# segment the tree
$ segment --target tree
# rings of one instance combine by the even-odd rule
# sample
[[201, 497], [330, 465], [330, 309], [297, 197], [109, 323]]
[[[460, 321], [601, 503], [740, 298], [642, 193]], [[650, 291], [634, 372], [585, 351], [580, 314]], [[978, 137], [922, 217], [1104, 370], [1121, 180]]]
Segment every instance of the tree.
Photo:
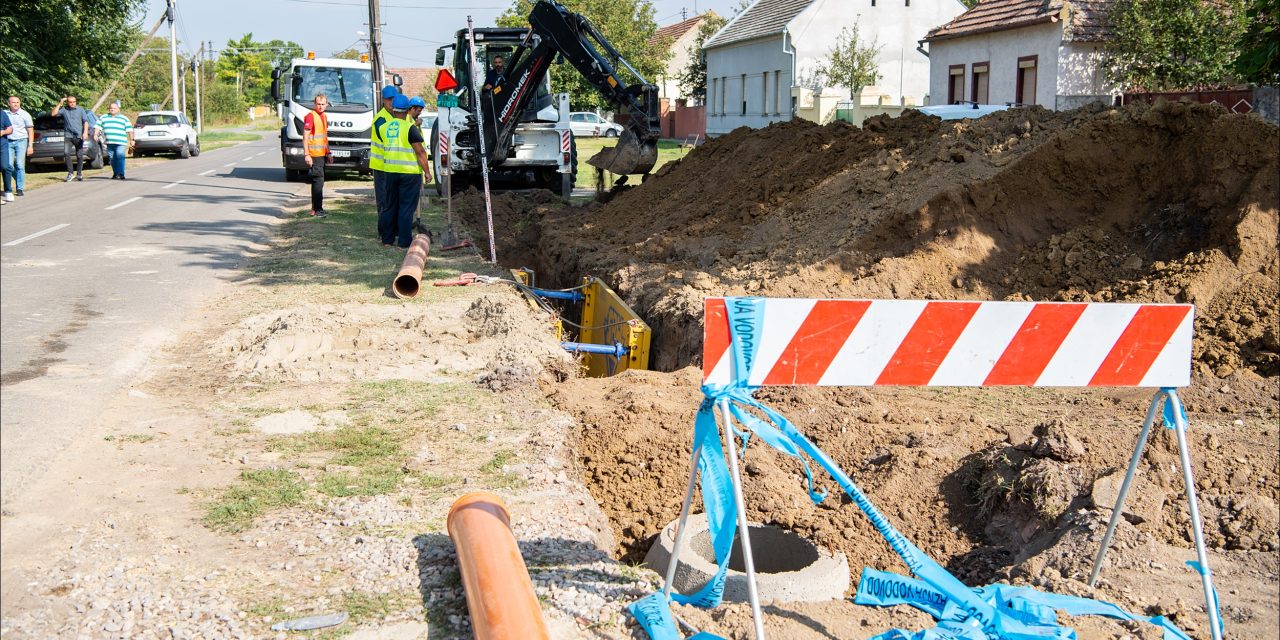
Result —
[[349, 48], [344, 50], [333, 53], [331, 57], [341, 59], [354, 60], [358, 60], [363, 53], [354, 48]]
[[1113, 37], [1107, 47], [1106, 73], [1109, 79], [1125, 89], [1156, 92], [1220, 87], [1232, 83], [1232, 65], [1238, 57], [1238, 47], [1247, 27], [1244, 0], [1117, 0], [1110, 13]]
[[[653, 5], [647, 0], [563, 0], [562, 4], [570, 10], [586, 16], [592, 24], [647, 81], [652, 82], [661, 73], [670, 54], [669, 50], [656, 51], [648, 46], [648, 41], [657, 30]], [[608, 109], [613, 107], [570, 64], [552, 65], [550, 73], [553, 91], [569, 93], [573, 110]], [[498, 18], [497, 25], [507, 27], [528, 27], [528, 17], [534, 4], [533, 0], [517, 0]], [[619, 74], [625, 78], [627, 72], [619, 67]]]
[[850, 27], [846, 27], [841, 30], [826, 60], [820, 63], [816, 73], [824, 80], [826, 84], [848, 88], [852, 100], [865, 86], [874, 84], [882, 77], [879, 72], [877, 59], [880, 49], [877, 39], [873, 37], [869, 43], [864, 46], [860, 40], [859, 25], [857, 21]]
[[114, 77], [132, 50], [130, 44], [138, 30], [133, 20], [145, 7], [143, 0], [79, 0], [69, 3], [40, 0], [6, 0], [4, 12], [0, 12], [0, 89], [3, 93], [19, 95], [30, 110], [50, 108], [63, 96], [73, 93], [86, 97], [107, 78]]
[[278, 40], [263, 42], [254, 41], [251, 33], [247, 33], [237, 40], [228, 40], [226, 47], [219, 56], [216, 66], [216, 75], [219, 80], [233, 87], [239, 85], [241, 95], [251, 104], [265, 104], [270, 102], [271, 69], [287, 66], [293, 57], [301, 57], [304, 53], [302, 47], [295, 42]]
[[1235, 74], [1239, 81], [1257, 84], [1280, 84], [1280, 0], [1252, 0], [1246, 13], [1248, 27], [1241, 40], [1239, 54], [1234, 65]]
[[[171, 66], [168, 38], [152, 37], [142, 44], [143, 51], [123, 76], [108, 100], [119, 100], [124, 111], [149, 110], [152, 104], [164, 104], [171, 94], [170, 70]], [[179, 70], [186, 70], [191, 60], [179, 51]], [[188, 86], [190, 102], [194, 108], [194, 85]], [[144, 35], [139, 33], [138, 41]]]
[[709, 39], [727, 23], [726, 19], [712, 12], [707, 12], [698, 27], [698, 31], [694, 41], [687, 51], [689, 63], [676, 77], [682, 94], [692, 97], [697, 103], [705, 103], [707, 88], [707, 76], [706, 57], [703, 49], [705, 42]]

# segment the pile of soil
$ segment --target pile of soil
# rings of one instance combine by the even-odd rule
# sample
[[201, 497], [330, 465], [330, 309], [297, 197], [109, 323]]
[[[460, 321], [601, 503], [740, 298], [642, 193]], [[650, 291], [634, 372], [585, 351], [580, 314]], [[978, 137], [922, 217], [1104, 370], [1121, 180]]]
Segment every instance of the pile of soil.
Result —
[[[532, 266], [544, 285], [568, 285], [587, 273], [606, 279], [654, 328], [653, 371], [568, 381], [551, 390], [551, 402], [580, 418], [578, 451], [584, 480], [611, 519], [620, 557], [638, 561], [660, 529], [677, 516], [688, 468], [693, 415], [698, 405], [703, 298], [732, 295], [856, 298], [1184, 302], [1196, 303], [1193, 385], [1182, 393], [1194, 425], [1191, 444], [1207, 542], [1226, 566], [1215, 565], [1228, 623], [1246, 636], [1270, 632], [1280, 617], [1273, 591], [1280, 538], [1280, 462], [1275, 410], [1280, 399], [1280, 257], [1280, 127], [1213, 106], [1160, 102], [1123, 108], [1091, 107], [1071, 111], [1009, 110], [975, 121], [944, 122], [917, 112], [869, 120], [863, 128], [796, 121], [728, 134], [665, 166], [647, 182], [585, 207], [565, 207], [549, 194], [500, 194], [493, 199], [500, 254], [509, 266]], [[1083, 586], [1150, 391], [1105, 390], [765, 388], [756, 396], [788, 416], [857, 482], [908, 538], [971, 585], [1005, 580], [1114, 601], [1134, 611], [1169, 616], [1191, 633], [1207, 635], [1195, 578], [1181, 563], [1191, 555], [1189, 522], [1173, 433], [1154, 431], [1098, 593]], [[803, 473], [795, 461], [754, 446], [746, 455], [746, 503], [752, 520], [779, 525], [847, 554], [852, 567], [906, 570], [864, 516], [828, 482], [831, 497], [815, 507], [803, 492]], [[460, 200], [464, 221], [482, 230], [483, 202], [474, 193]]]
[[[1222, 377], [1243, 368], [1267, 377], [1280, 374], [1277, 235], [1280, 203], [1279, 128], [1256, 117], [1231, 114], [1216, 106], [1161, 102], [1116, 109], [1096, 106], [1058, 113], [1036, 108], [1003, 111], [975, 121], [944, 121], [915, 112], [869, 120], [862, 129], [839, 122], [822, 127], [799, 119], [758, 130], [738, 129], [668, 164], [644, 184], [587, 207], [563, 207], [549, 192], [498, 195], [493, 202], [501, 257], [508, 265], [535, 267], [543, 283], [574, 283], [584, 273], [603, 277], [655, 328], [653, 367], [667, 371], [700, 362], [702, 299], [709, 295], [1102, 301], [1192, 302], [1197, 305], [1195, 352], [1197, 371]], [[460, 202], [464, 220], [482, 230], [483, 205], [474, 193]]]

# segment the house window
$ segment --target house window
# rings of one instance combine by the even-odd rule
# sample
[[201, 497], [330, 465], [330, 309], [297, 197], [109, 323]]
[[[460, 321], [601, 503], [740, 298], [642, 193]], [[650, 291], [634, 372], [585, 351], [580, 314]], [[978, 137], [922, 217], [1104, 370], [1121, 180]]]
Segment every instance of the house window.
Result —
[[874, 7], [876, 6], [876, 0], [871, 0], [871, 6]]
[[906, 7], [910, 7], [910, 0], [905, 0], [905, 5]]
[[[710, 107], [716, 104], [715, 101], [718, 83], [718, 79], [712, 78], [708, 96], [707, 97], [706, 104]], [[714, 113], [714, 108], [709, 108], [710, 113]]]
[[965, 93], [964, 89], [965, 81], [965, 64], [949, 65], [948, 92], [947, 104], [956, 104], [957, 102], [965, 99]]
[[781, 89], [780, 78], [781, 70], [775, 70], [774, 73], [775, 98], [774, 107], [774, 115], [781, 115]]
[[769, 115], [768, 104], [768, 84], [769, 86], [768, 77], [768, 72], [762, 72], [761, 114], [765, 116]]
[[1024, 105], [1031, 105], [1036, 104], [1036, 88], [1038, 56], [1033, 55], [1018, 58], [1016, 90], [1016, 101]]
[[742, 74], [740, 77], [741, 81], [741, 108], [740, 115], [745, 116], [747, 113], [747, 94], [746, 75]]
[[972, 79], [971, 83], [972, 87], [971, 100], [980, 104], [989, 104], [989, 62], [977, 62], [972, 64]]
[[727, 83], [727, 77], [720, 77], [720, 91], [719, 96], [720, 100], [719, 107], [719, 112], [721, 116], [726, 115], [726, 105]]

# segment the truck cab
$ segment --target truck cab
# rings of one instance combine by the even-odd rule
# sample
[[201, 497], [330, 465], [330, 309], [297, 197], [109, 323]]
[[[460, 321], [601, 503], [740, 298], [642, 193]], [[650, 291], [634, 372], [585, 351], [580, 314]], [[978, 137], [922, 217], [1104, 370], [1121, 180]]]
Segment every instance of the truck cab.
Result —
[[327, 115], [331, 168], [357, 170], [364, 174], [369, 172], [369, 143], [372, 124], [377, 104], [370, 62], [365, 61], [329, 58], [315, 58], [313, 53], [304, 58], [294, 58], [287, 68], [273, 70], [272, 91], [282, 123], [280, 131], [280, 147], [287, 180], [302, 180], [307, 170], [303, 147], [303, 123], [314, 104], [314, 97], [323, 92], [328, 98]]

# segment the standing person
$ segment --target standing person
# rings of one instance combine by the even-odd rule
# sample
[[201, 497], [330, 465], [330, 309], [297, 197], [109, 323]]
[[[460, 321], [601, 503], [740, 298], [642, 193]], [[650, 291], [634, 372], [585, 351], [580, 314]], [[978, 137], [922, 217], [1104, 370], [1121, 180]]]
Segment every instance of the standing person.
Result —
[[[68, 95], [62, 99], [52, 110], [50, 115], [55, 117], [61, 114], [63, 118], [64, 140], [64, 155], [67, 174], [63, 182], [69, 182], [74, 178], [78, 181], [83, 181], [84, 147], [84, 141], [89, 138], [90, 131], [85, 109], [78, 107], [76, 96]], [[72, 157], [76, 159], [73, 172]]]
[[382, 109], [376, 114], [371, 133], [369, 157], [369, 166], [373, 175], [375, 203], [379, 218], [382, 219], [388, 198], [385, 187], [385, 175], [383, 169], [384, 142], [379, 131], [381, 126], [393, 119], [391, 112], [393, 100], [398, 92], [395, 86], [387, 85], [381, 89]]
[[134, 145], [132, 124], [128, 118], [120, 112], [120, 106], [118, 102], [114, 102], [109, 105], [109, 114], [101, 118], [99, 124], [103, 131], [107, 147], [110, 151], [111, 165], [113, 174], [112, 179], [125, 180], [126, 161], [127, 151], [132, 149]]
[[326, 111], [328, 103], [326, 93], [317, 93], [314, 98], [314, 108], [304, 119], [304, 143], [305, 159], [308, 166], [311, 180], [311, 192], [312, 208], [310, 215], [314, 217], [326, 217], [327, 213], [323, 207], [323, 193], [326, 163], [330, 149], [328, 144]]
[[3, 173], [5, 199], [11, 202], [13, 193], [20, 197], [24, 195], [26, 158], [34, 153], [34, 128], [32, 116], [21, 108], [21, 100], [16, 96], [10, 96], [6, 113], [14, 129], [9, 136], [7, 161], [0, 163]]
[[[0, 166], [8, 167], [9, 162], [9, 135], [14, 130], [6, 111], [0, 111]], [[13, 202], [13, 195], [8, 191], [9, 175], [5, 172], [4, 177], [5, 189], [3, 195], [3, 201], [8, 202]]]
[[424, 138], [420, 128], [407, 119], [409, 108], [409, 99], [401, 94], [394, 98], [392, 120], [383, 124], [381, 131], [385, 143], [383, 159], [387, 193], [389, 202], [386, 211], [380, 211], [378, 224], [379, 234], [384, 245], [407, 248], [412, 241], [413, 223], [423, 182], [424, 175], [429, 178], [431, 174], [430, 165], [424, 145]]
[[414, 96], [409, 100], [410, 108], [408, 118], [411, 121], [421, 127], [421, 113], [425, 110], [426, 104], [424, 99], [419, 96]]

